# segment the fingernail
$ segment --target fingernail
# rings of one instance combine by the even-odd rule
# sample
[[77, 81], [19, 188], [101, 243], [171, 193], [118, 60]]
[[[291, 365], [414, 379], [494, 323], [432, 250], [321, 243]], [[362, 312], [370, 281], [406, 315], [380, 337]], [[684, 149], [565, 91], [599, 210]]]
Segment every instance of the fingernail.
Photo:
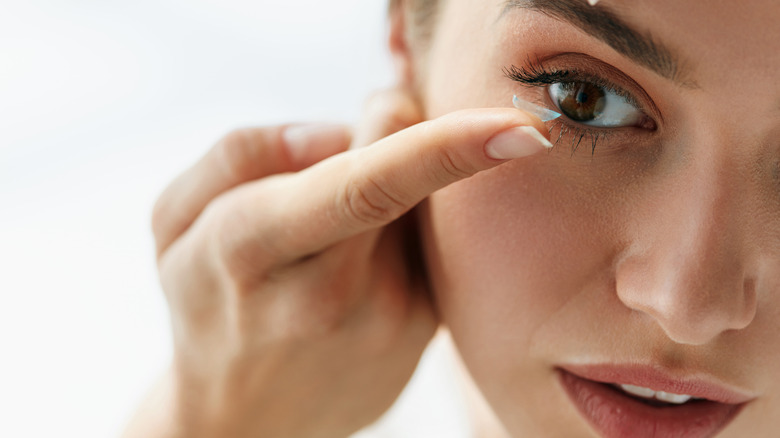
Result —
[[318, 145], [325, 144], [329, 145], [329, 141], [343, 141], [345, 134], [343, 125], [323, 123], [315, 123], [311, 124], [291, 125], [282, 132], [282, 137], [288, 150], [291, 159], [297, 162], [302, 160], [312, 152], [312, 148]]
[[521, 126], [508, 129], [499, 133], [490, 139], [485, 146], [487, 155], [492, 158], [497, 159], [508, 159], [524, 157], [535, 154], [543, 150], [551, 148], [553, 145], [536, 129], [530, 126]]

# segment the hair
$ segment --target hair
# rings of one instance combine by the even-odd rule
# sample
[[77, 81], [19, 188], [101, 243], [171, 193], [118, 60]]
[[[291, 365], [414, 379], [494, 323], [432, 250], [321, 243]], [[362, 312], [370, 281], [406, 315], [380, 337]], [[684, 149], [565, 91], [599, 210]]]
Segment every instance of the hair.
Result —
[[[439, 5], [442, 1], [438, 0], [390, 0], [389, 5], [390, 11], [406, 13], [409, 26], [407, 30], [409, 40], [414, 42], [419, 47], [427, 47], [431, 37]], [[404, 11], [397, 11], [397, 8], [406, 6]], [[402, 5], [402, 1], [406, 4]]]

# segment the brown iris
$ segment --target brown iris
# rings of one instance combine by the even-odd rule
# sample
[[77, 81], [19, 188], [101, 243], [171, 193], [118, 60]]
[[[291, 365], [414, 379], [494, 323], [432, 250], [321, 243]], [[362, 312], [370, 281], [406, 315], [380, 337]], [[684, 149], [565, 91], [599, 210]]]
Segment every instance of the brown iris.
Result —
[[564, 114], [571, 119], [578, 122], [587, 122], [595, 119], [602, 114], [606, 101], [606, 94], [604, 89], [596, 85], [585, 82], [568, 82], [559, 84], [560, 89], [556, 91], [557, 105]]

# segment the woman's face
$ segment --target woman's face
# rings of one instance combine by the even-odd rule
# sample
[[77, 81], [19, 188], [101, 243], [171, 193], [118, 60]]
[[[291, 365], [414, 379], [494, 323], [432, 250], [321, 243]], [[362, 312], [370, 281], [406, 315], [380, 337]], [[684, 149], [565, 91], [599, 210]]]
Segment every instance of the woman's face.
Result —
[[[565, 116], [549, 124], [555, 148], [551, 152], [511, 162], [437, 192], [422, 208], [426, 253], [440, 311], [474, 379], [507, 429], [515, 436], [581, 437], [710, 436], [775, 437], [780, 429], [780, 79], [780, 7], [774, 0], [718, 2], [667, 0], [602, 0], [594, 9], [584, 0], [519, 0], [515, 1], [447, 0], [443, 4], [420, 80], [428, 118], [464, 108], [511, 106], [512, 95], [562, 111]], [[652, 401], [629, 395], [614, 384], [628, 384], [682, 395], [674, 398], [657, 393]], [[705, 399], [670, 405], [660, 400], [683, 402], [683, 394]]]

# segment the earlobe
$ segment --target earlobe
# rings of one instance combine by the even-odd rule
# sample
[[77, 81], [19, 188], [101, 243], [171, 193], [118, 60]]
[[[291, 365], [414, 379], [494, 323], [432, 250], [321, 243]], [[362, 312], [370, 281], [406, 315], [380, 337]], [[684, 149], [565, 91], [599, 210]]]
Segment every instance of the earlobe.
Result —
[[394, 67], [396, 80], [398, 84], [411, 89], [415, 88], [412, 48], [409, 39], [409, 30], [407, 27], [410, 22], [408, 15], [410, 14], [409, 6], [409, 2], [405, 0], [393, 0], [390, 5], [389, 14], [389, 25], [388, 46], [391, 54]]

